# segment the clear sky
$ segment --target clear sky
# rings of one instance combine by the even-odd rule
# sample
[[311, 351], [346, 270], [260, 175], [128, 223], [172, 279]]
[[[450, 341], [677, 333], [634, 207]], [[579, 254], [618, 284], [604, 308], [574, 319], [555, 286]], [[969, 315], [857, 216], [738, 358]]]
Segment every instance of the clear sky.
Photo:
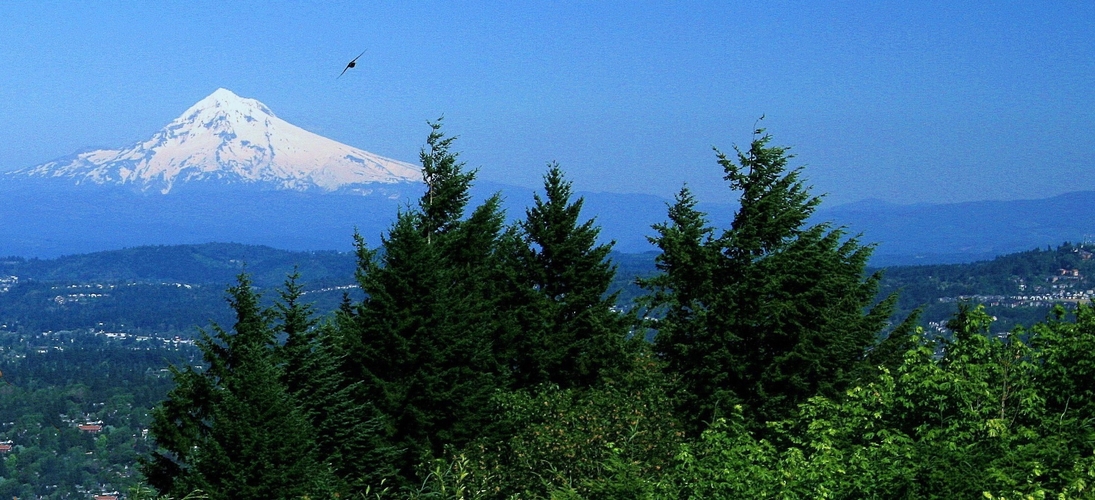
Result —
[[[1095, 1], [987, 2], [983, 1], [549, 2], [333, 2], [156, 1], [36, 2], [0, 2], [0, 170], [31, 166], [89, 147], [122, 147], [149, 136], [219, 86], [265, 103], [280, 117], [306, 129], [385, 156], [414, 162], [429, 130], [425, 122], [443, 115], [463, 159], [487, 180], [536, 187], [548, 161], [559, 161], [579, 190], [652, 193], [669, 197], [687, 182], [703, 202], [731, 200], [711, 149], [746, 145], [758, 116], [778, 144], [792, 146], [809, 182], [833, 204], [876, 198], [903, 203], [1046, 197], [1066, 191], [1095, 190]], [[346, 62], [367, 48], [356, 67], [337, 79]]]

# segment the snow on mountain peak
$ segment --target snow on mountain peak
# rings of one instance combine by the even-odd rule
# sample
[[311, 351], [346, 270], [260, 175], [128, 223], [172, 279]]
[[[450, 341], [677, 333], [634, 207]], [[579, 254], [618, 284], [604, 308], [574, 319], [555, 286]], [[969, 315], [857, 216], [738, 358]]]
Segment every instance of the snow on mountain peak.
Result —
[[149, 139], [120, 150], [99, 150], [75, 154], [38, 166], [12, 172], [16, 176], [68, 178], [80, 183], [131, 185], [142, 190], [155, 189], [166, 195], [179, 182], [218, 180], [230, 183], [266, 184], [278, 189], [333, 191], [362, 184], [416, 182], [422, 180], [419, 168], [411, 164], [382, 157], [309, 132], [276, 117], [270, 109], [258, 100], [241, 97], [226, 89], [220, 88], [195, 104]]
[[218, 114], [225, 114], [239, 116], [267, 115], [271, 117], [275, 117], [273, 112], [262, 103], [254, 99], [243, 98], [224, 88], [220, 88], [201, 100], [184, 112], [179, 119], [202, 122], [202, 118], [211, 118]]

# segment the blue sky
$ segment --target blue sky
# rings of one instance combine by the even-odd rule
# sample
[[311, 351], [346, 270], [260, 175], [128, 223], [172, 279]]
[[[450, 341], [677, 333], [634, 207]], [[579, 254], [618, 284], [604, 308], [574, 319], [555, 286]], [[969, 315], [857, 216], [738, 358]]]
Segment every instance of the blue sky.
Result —
[[[536, 187], [548, 161], [559, 161], [579, 190], [651, 193], [669, 197], [686, 182], [704, 202], [731, 200], [711, 149], [746, 145], [759, 115], [776, 143], [792, 146], [809, 182], [833, 204], [876, 198], [902, 203], [1034, 198], [1095, 187], [1095, 1], [1041, 2], [808, 2], [419, 2], [409, 8], [402, 2], [0, 2], [0, 170], [31, 166], [89, 147], [122, 147], [150, 135], [219, 86], [266, 103], [277, 115], [306, 129], [385, 156], [414, 162], [428, 132], [426, 121], [442, 116], [464, 159], [486, 180]], [[346, 62], [367, 48], [357, 67], [336, 79]]]

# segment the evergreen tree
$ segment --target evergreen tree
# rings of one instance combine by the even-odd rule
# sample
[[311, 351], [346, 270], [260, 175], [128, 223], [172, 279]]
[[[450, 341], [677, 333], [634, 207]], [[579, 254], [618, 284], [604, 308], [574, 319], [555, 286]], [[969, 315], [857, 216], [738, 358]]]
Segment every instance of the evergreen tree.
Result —
[[430, 124], [432, 130], [427, 140], [428, 149], [424, 147], [420, 152], [420, 160], [422, 164], [423, 179], [428, 189], [419, 202], [420, 214], [418, 225], [428, 243], [432, 243], [433, 236], [442, 234], [454, 228], [459, 224], [470, 197], [469, 189], [475, 176], [475, 171], [464, 171], [464, 165], [450, 149], [456, 137], [445, 137], [439, 121]]
[[592, 219], [579, 223], [583, 199], [571, 200], [571, 187], [558, 164], [551, 163], [544, 177], [545, 197], [534, 194], [534, 205], [526, 211], [526, 219], [521, 225], [526, 241], [518, 254], [518, 265], [525, 278], [523, 285], [533, 292], [528, 296], [531, 317], [537, 322], [528, 326], [520, 339], [522, 354], [527, 358], [520, 376], [525, 385], [550, 382], [565, 388], [591, 385], [614, 372], [618, 377], [627, 363], [626, 340], [629, 324], [624, 315], [614, 310], [616, 295], [607, 293], [616, 269], [608, 260], [611, 244], [597, 245], [598, 228]]
[[439, 123], [435, 123], [421, 156], [427, 188], [416, 209], [403, 210], [381, 243], [383, 253], [368, 249], [358, 238], [359, 282], [367, 297], [339, 320], [351, 350], [346, 368], [348, 375], [362, 382], [360, 396], [373, 403], [384, 417], [390, 444], [402, 454], [394, 463], [400, 477], [409, 482], [415, 477], [415, 467], [440, 454], [445, 445], [460, 445], [480, 436], [489, 419], [487, 402], [495, 389], [504, 385], [505, 377], [496, 359], [493, 343], [501, 324], [485, 278], [496, 266], [495, 252], [503, 221], [495, 196], [464, 218], [473, 172], [466, 172], [450, 148], [453, 138], [445, 138]]
[[285, 387], [273, 353], [274, 332], [270, 325], [270, 311], [260, 308], [248, 277], [242, 274], [237, 285], [229, 289], [231, 304], [238, 318], [231, 334], [215, 325], [212, 336], [205, 332], [198, 343], [207, 367], [203, 370], [188, 367], [174, 370], [176, 385], [165, 402], [154, 410], [151, 431], [160, 447], [143, 469], [151, 484], [165, 494], [184, 495], [196, 489], [205, 491], [214, 498], [255, 499], [292, 498], [321, 493], [330, 481], [327, 469], [317, 458], [311, 428]]
[[872, 248], [826, 224], [807, 226], [806, 222], [820, 202], [800, 180], [801, 168], [788, 170], [787, 148], [769, 146], [770, 137], [759, 130], [747, 152], [736, 149], [736, 159], [715, 151], [732, 189], [740, 193], [740, 206], [730, 227], [716, 238], [690, 193], [684, 189], [670, 211], [671, 222], [654, 227], [659, 234], [651, 240], [663, 251], [657, 262], [662, 275], [643, 282], [653, 292], [647, 304], [664, 311], [665, 320], [657, 322], [656, 348], [681, 383], [679, 398], [681, 409], [697, 429], [711, 418], [728, 414], [733, 404], [743, 404], [747, 415], [756, 423], [788, 417], [798, 404], [815, 395], [837, 396], [856, 376], [858, 366], [885, 326], [893, 306], [894, 296], [875, 304], [879, 276], [862, 277]]
[[343, 492], [360, 491], [372, 484], [377, 484], [392, 472], [390, 464], [393, 451], [383, 440], [383, 421], [372, 404], [357, 396], [362, 382], [346, 379], [340, 369], [346, 361], [346, 354], [331, 324], [318, 325], [311, 314], [312, 306], [300, 302], [303, 289], [295, 270], [288, 278], [279, 294], [282, 299], [275, 304], [275, 315], [278, 322], [277, 330], [285, 336], [285, 342], [278, 351], [284, 384], [314, 431], [317, 453], [334, 473]]
[[905, 355], [909, 350], [917, 348], [924, 337], [923, 328], [919, 326], [921, 310], [917, 308], [892, 329], [884, 339], [870, 349], [864, 362], [860, 364], [859, 374], [854, 377], [856, 384], [869, 383], [884, 371], [894, 373], [903, 364]]
[[299, 302], [304, 287], [298, 282], [300, 275], [296, 269], [285, 281], [284, 287], [279, 293], [281, 300], [275, 303], [275, 315], [279, 323], [276, 329], [285, 335], [285, 341], [278, 353], [284, 365], [283, 380], [288, 390], [294, 397], [305, 394], [307, 390], [306, 384], [309, 379], [310, 368], [305, 361], [315, 348], [317, 337], [315, 327], [317, 322], [312, 316], [312, 305]]
[[686, 186], [678, 194], [668, 212], [669, 222], [652, 226], [660, 236], [648, 238], [663, 251], [654, 260], [659, 273], [649, 278], [639, 280], [639, 284], [652, 292], [639, 300], [658, 317], [648, 324], [658, 332], [655, 338], [656, 350], [664, 362], [667, 373], [680, 376], [687, 385], [676, 392], [679, 407], [690, 409], [689, 418], [700, 418], [696, 413], [709, 401], [732, 402], [738, 398], [729, 383], [732, 366], [712, 360], [728, 360], [733, 336], [719, 327], [715, 281], [721, 253], [712, 236], [714, 229], [708, 226], [705, 214], [696, 209], [697, 201]]

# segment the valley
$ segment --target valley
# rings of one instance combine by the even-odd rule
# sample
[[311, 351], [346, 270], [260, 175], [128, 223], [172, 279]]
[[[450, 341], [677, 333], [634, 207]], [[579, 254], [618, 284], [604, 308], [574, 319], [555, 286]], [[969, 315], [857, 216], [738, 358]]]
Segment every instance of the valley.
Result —
[[[362, 294], [354, 280], [355, 256], [348, 252], [297, 252], [256, 245], [226, 244], [202, 244], [198, 245], [150, 246], [48, 259], [8, 258], [0, 262], [0, 329], [31, 333], [50, 331], [111, 331], [129, 334], [192, 337], [199, 328], [207, 328], [213, 323], [228, 325], [233, 321], [224, 293], [240, 273], [248, 273], [264, 302], [270, 305], [290, 272], [299, 271], [303, 300], [314, 305], [317, 314], [326, 315], [338, 308], [344, 294], [357, 301]], [[998, 329], [1043, 320], [1052, 308], [1090, 301], [1095, 295], [1095, 260], [1091, 259], [1093, 247], [1066, 243], [1056, 248], [1026, 251], [972, 263], [902, 266], [868, 269], [882, 272], [879, 298], [898, 293], [898, 306], [894, 320], [921, 308], [923, 325], [942, 324], [962, 301], [984, 304], [989, 312], [999, 318]], [[656, 252], [630, 253], [612, 252], [610, 259], [618, 268], [609, 293], [618, 293], [618, 306], [627, 311], [644, 292], [634, 280], [654, 274]]]
[[[13, 478], [0, 484], [0, 495], [49, 494], [52, 490], [82, 492], [122, 492], [139, 484], [135, 469], [137, 456], [150, 450], [147, 432], [150, 408], [165, 397], [172, 384], [166, 368], [170, 365], [201, 365], [194, 338], [213, 323], [229, 326], [234, 320], [224, 292], [240, 271], [249, 273], [264, 302], [271, 305], [287, 274], [299, 270], [304, 288], [301, 298], [322, 317], [337, 309], [344, 293], [359, 301], [362, 292], [353, 282], [354, 256], [344, 252], [291, 252], [267, 247], [231, 244], [140, 247], [44, 260], [9, 258], [0, 263], [0, 443], [11, 443], [7, 461], [0, 451], [0, 476]], [[1064, 245], [1054, 249], [1034, 250], [969, 264], [893, 267], [885, 269], [880, 297], [896, 291], [900, 298], [894, 322], [918, 307], [924, 309], [920, 322], [929, 335], [950, 335], [944, 325], [961, 300], [984, 304], [987, 312], [999, 318], [996, 326], [1001, 331], [1044, 320], [1054, 306], [1090, 300], [1095, 266], [1089, 247]], [[633, 284], [635, 279], [653, 274], [655, 252], [640, 254], [613, 253], [610, 258], [619, 268], [610, 291], [619, 294], [620, 306], [625, 309], [644, 292]], [[94, 434], [80, 429], [86, 425], [102, 426]]]

